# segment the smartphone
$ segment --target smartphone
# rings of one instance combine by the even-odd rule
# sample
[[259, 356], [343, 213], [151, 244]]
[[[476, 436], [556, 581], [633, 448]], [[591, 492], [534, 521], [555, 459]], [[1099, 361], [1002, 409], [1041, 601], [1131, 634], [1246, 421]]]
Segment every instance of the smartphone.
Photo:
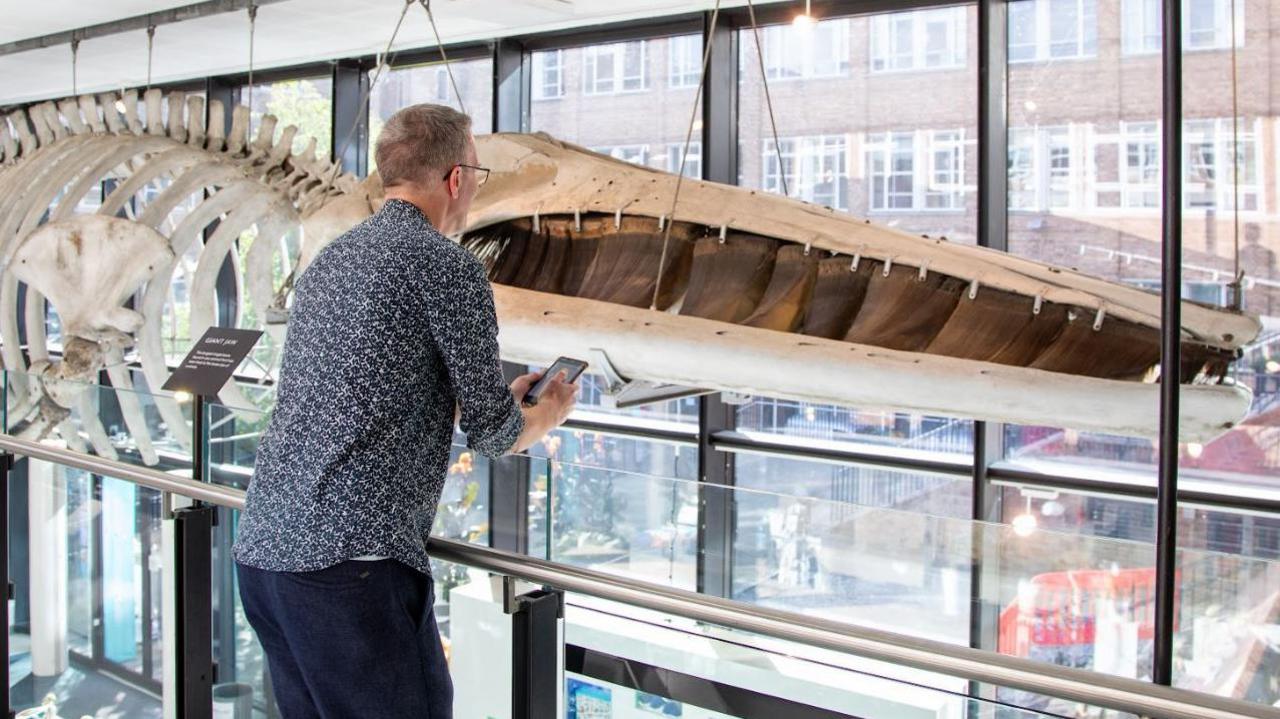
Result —
[[527, 406], [535, 406], [540, 396], [554, 377], [563, 370], [565, 374], [564, 383], [573, 383], [587, 367], [587, 362], [562, 356], [557, 359], [551, 366], [547, 368], [538, 381], [533, 385], [522, 399], [522, 403]]

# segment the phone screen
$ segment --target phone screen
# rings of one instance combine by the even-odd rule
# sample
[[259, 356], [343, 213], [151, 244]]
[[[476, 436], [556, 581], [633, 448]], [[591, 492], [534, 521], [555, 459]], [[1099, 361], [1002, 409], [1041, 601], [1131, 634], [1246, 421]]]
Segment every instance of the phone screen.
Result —
[[587, 367], [587, 362], [566, 357], [560, 357], [546, 370], [538, 381], [530, 389], [523, 399], [523, 403], [531, 406], [536, 405], [538, 399], [552, 379], [561, 371], [565, 371], [564, 383], [573, 383]]

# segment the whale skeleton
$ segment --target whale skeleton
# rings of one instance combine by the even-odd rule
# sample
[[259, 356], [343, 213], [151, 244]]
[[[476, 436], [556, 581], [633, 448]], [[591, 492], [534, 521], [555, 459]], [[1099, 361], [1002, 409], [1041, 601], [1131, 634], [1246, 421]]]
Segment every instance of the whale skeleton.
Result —
[[[543, 135], [495, 135], [476, 138], [480, 162], [492, 170], [458, 239], [485, 263], [493, 283], [504, 359], [545, 365], [560, 354], [602, 358], [629, 381], [874, 408], [1152, 436], [1158, 421], [1159, 296], [1144, 291], [1007, 254], [894, 231], [832, 210], [743, 188], [687, 180], [674, 206], [676, 176], [620, 162]], [[268, 330], [271, 371], [277, 361], [292, 280], [330, 240], [377, 210], [383, 194], [376, 174], [362, 182], [315, 155], [315, 140], [295, 153], [296, 131], [266, 114], [251, 137], [249, 109], [236, 106], [229, 128], [221, 123], [225, 108], [200, 97], [153, 90], [72, 98], [16, 109], [0, 120], [0, 351], [5, 368], [27, 374], [9, 383], [10, 429], [47, 433], [55, 424], [69, 443], [82, 443], [67, 415], [75, 407], [94, 451], [111, 457], [115, 453], [84, 392], [68, 388], [106, 369], [121, 399], [122, 414], [146, 462], [156, 456], [125, 360], [131, 346], [151, 388], [168, 378], [162, 331], [172, 308], [175, 276], [185, 281], [190, 297], [190, 337], [198, 336], [215, 323], [214, 284], [229, 258], [255, 316], [238, 307], [235, 322]], [[1205, 440], [1240, 422], [1251, 403], [1250, 391], [1223, 378], [1228, 364], [1261, 330], [1255, 317], [1183, 302], [1182, 438]], [[50, 359], [42, 310], [46, 297], [64, 323], [62, 358]], [[182, 408], [170, 397], [157, 397], [156, 407], [168, 427], [184, 427]], [[229, 381], [218, 397], [232, 409], [253, 409], [237, 384]], [[77, 213], [77, 205], [97, 187], [111, 187], [93, 214]], [[19, 341], [19, 311], [25, 313], [26, 349]]]

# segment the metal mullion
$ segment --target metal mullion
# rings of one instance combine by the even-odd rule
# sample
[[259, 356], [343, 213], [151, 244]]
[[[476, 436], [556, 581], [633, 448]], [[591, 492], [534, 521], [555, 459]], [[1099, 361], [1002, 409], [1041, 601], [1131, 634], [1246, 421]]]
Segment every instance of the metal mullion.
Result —
[[1174, 633], [1177, 622], [1175, 607], [1176, 590], [1180, 380], [1181, 372], [1181, 276], [1183, 191], [1182, 182], [1182, 2], [1162, 2], [1162, 60], [1163, 94], [1162, 101], [1163, 141], [1162, 264], [1160, 390], [1160, 431], [1157, 498], [1155, 615], [1152, 681], [1169, 687], [1173, 682]]
[[369, 78], [364, 61], [360, 59], [349, 59], [336, 62], [332, 68], [332, 89], [330, 157], [342, 167], [343, 171], [363, 177], [368, 173], [369, 139]]
[[531, 75], [528, 50], [519, 41], [508, 39], [496, 41], [492, 48], [492, 62], [493, 82], [491, 126], [495, 132], [527, 132], [530, 126], [531, 102]]

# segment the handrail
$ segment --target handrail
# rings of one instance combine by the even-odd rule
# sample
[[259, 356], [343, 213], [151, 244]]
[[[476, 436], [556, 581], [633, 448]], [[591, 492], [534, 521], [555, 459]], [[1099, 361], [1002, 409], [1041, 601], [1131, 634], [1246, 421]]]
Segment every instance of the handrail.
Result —
[[[1047, 695], [1137, 715], [1173, 719], [1280, 719], [1280, 709], [1079, 669], [1071, 668], [915, 637], [700, 594], [447, 539], [430, 538], [427, 551], [435, 558], [564, 590], [740, 630], [965, 679]], [[242, 490], [197, 482], [158, 471], [0, 434], [0, 450], [80, 469], [226, 507], [243, 510], [245, 494]]]

